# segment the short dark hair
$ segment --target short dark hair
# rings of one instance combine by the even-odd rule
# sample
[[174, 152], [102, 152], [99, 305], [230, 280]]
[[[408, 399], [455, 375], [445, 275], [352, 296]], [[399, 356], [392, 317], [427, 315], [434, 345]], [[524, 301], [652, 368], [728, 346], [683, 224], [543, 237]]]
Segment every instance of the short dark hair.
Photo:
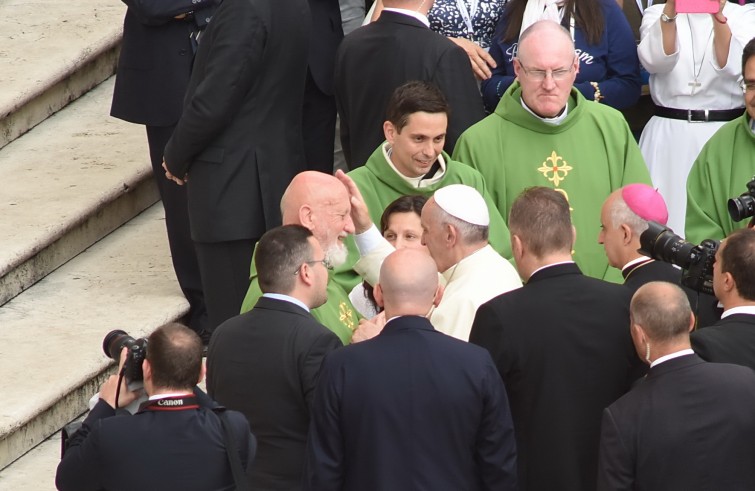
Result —
[[201, 373], [203, 348], [201, 338], [193, 331], [180, 323], [169, 323], [158, 328], [148, 337], [146, 358], [149, 362], [152, 370], [152, 382], [155, 387], [179, 389], [191, 389], [197, 384]]
[[390, 217], [394, 214], [399, 213], [408, 213], [412, 212], [420, 216], [423, 207], [429, 198], [421, 195], [404, 195], [391, 202], [385, 209], [380, 220], [380, 230], [382, 234], [387, 230]]
[[256, 246], [254, 259], [260, 288], [263, 293], [275, 293], [288, 294], [293, 290], [295, 283], [295, 272], [304, 262], [312, 260], [312, 248], [308, 239], [313, 236], [310, 230], [300, 225], [283, 225], [270, 230], [264, 234]]
[[735, 231], [726, 238], [724, 245], [719, 256], [721, 261], [720, 267], [721, 273], [730, 273], [736, 285], [740, 297], [750, 301], [755, 301], [755, 230], [747, 228]]
[[742, 59], [742, 72], [744, 75], [745, 66], [751, 57], [755, 56], [755, 37], [746, 44], [743, 50]]
[[509, 227], [511, 234], [517, 235], [536, 257], [540, 258], [550, 253], [556, 252], [571, 251], [574, 236], [572, 226], [569, 204], [562, 193], [546, 187], [531, 187], [524, 190], [516, 199], [512, 205], [509, 218]]
[[450, 109], [445, 96], [439, 88], [432, 84], [421, 81], [410, 81], [400, 86], [394, 90], [389, 100], [386, 112], [386, 119], [391, 122], [399, 133], [407, 123], [410, 115], [417, 112], [436, 113], [444, 113], [450, 117]]

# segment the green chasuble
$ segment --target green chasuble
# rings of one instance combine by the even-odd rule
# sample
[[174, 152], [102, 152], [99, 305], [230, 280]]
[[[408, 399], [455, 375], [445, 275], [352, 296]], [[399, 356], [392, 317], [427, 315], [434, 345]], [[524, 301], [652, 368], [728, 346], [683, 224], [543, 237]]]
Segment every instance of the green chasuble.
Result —
[[738, 196], [747, 191], [746, 184], [755, 176], [755, 135], [751, 129], [749, 115], [745, 115], [725, 124], [706, 143], [692, 167], [687, 180], [687, 203], [685, 229], [685, 239], [698, 245], [704, 239], [721, 240], [737, 229], [745, 227], [749, 222], [748, 218], [739, 222], [734, 222], [728, 213], [727, 206], [728, 199]]
[[[373, 222], [378, 226], [384, 210], [391, 202], [404, 195], [423, 195], [429, 197], [438, 189], [453, 184], [464, 184], [475, 188], [482, 194], [488, 206], [490, 217], [489, 242], [494, 249], [505, 258], [511, 259], [510, 238], [508, 229], [488, 191], [483, 177], [478, 171], [464, 164], [452, 160], [447, 153], [443, 152], [442, 157], [445, 167], [445, 173], [438, 181], [420, 188], [415, 187], [400, 176], [387, 162], [383, 150], [385, 143], [383, 143], [372, 154], [365, 165], [348, 173], [358, 187], [367, 205]], [[349, 253], [346, 263], [335, 270], [337, 280], [347, 292], [362, 280], [352, 268], [359, 259], [359, 253], [354, 240], [351, 236], [346, 241]]]
[[[330, 272], [329, 280], [327, 286], [327, 302], [318, 308], [311, 309], [311, 313], [318, 321], [329, 329], [340, 338], [344, 345], [348, 345], [351, 341], [353, 330], [358, 327], [359, 317], [357, 312], [352, 305], [347, 294], [333, 279], [333, 272]], [[247, 312], [253, 308], [262, 294], [259, 285], [255, 264], [255, 258], [253, 256], [250, 273], [250, 285], [241, 307], [241, 313]]]
[[639, 149], [622, 114], [610, 107], [587, 100], [575, 89], [571, 90], [567, 115], [559, 125], [548, 124], [535, 116], [521, 105], [521, 86], [516, 82], [505, 92], [494, 113], [471, 127], [463, 133], [456, 145], [453, 158], [466, 163], [480, 171], [502, 216], [507, 219], [514, 200], [525, 188], [536, 186], [550, 187], [562, 193], [569, 202], [572, 213], [572, 220], [577, 232], [573, 258], [586, 275], [619, 283], [623, 281], [619, 270], [609, 266], [603, 247], [597, 242], [600, 229], [600, 212], [603, 202], [612, 191], [631, 183], [651, 183], [650, 176]]

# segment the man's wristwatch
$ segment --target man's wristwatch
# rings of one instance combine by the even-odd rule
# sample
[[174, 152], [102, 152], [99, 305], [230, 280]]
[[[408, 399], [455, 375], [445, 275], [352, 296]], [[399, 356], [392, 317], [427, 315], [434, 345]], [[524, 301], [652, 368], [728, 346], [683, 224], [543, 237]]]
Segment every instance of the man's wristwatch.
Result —
[[660, 17], [662, 22], [667, 23], [671, 23], [675, 21], [678, 15], [678, 12], [674, 17], [670, 17], [664, 13], [662, 13]]

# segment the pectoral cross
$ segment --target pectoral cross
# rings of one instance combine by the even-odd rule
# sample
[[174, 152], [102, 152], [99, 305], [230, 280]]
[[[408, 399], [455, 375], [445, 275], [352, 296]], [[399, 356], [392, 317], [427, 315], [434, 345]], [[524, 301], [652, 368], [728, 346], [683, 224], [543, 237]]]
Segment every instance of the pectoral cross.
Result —
[[695, 93], [696, 88], [701, 87], [702, 84], [695, 79], [687, 84], [692, 88], [691, 94], [694, 95]]

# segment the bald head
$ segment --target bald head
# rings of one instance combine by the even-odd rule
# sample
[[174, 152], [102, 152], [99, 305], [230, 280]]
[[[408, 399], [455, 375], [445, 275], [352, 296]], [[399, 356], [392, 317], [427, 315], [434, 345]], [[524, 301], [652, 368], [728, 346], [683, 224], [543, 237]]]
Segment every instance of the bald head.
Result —
[[387, 257], [381, 267], [378, 287], [387, 316], [406, 315], [426, 315], [433, 304], [438, 287], [438, 273], [435, 263], [424, 251], [413, 249], [402, 249], [394, 252]]
[[348, 203], [348, 191], [338, 179], [331, 175], [315, 171], [306, 171], [298, 174], [294, 177], [284, 193], [281, 202], [281, 209], [284, 225], [295, 224], [304, 225], [300, 222], [299, 211], [304, 206], [316, 208], [321, 208], [329, 204], [344, 200]]
[[639, 288], [632, 298], [630, 309], [631, 322], [640, 326], [651, 343], [668, 343], [688, 338], [689, 330], [693, 321], [690, 305], [687, 296], [679, 286], [668, 282], [650, 282]]
[[533, 48], [538, 48], [550, 50], [559, 50], [568, 53], [573, 57], [575, 48], [574, 43], [569, 32], [566, 28], [555, 22], [550, 20], [541, 20], [528, 27], [521, 35], [519, 39], [517, 56], [526, 60], [528, 52], [531, 52]]
[[301, 225], [310, 230], [325, 252], [327, 260], [335, 267], [346, 261], [347, 251], [343, 243], [348, 234], [354, 233], [354, 225], [350, 215], [351, 208], [348, 190], [337, 178], [331, 175], [315, 171], [306, 171], [296, 175], [287, 188], [281, 201], [282, 220], [284, 225], [296, 224]]

